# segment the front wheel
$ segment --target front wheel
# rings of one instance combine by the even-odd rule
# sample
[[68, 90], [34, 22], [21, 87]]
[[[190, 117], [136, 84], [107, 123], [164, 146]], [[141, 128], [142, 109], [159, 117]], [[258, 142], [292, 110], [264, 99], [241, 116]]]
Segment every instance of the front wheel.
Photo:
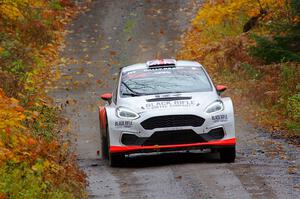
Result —
[[101, 142], [102, 156], [103, 159], [108, 159], [108, 142], [106, 137], [102, 136], [101, 137]]
[[122, 166], [125, 161], [125, 154], [121, 153], [113, 153], [109, 152], [110, 143], [109, 134], [108, 127], [106, 133], [107, 136], [106, 139], [105, 138], [107, 148], [106, 153], [107, 151], [107, 157], [109, 166], [113, 167], [118, 166]]
[[113, 167], [118, 166], [122, 166], [125, 161], [125, 155], [121, 153], [109, 153], [108, 161], [109, 165], [109, 166]]
[[236, 155], [236, 151], [235, 147], [230, 147], [232, 148], [224, 148], [219, 150], [220, 156], [221, 163], [222, 162], [231, 163], [235, 161]]

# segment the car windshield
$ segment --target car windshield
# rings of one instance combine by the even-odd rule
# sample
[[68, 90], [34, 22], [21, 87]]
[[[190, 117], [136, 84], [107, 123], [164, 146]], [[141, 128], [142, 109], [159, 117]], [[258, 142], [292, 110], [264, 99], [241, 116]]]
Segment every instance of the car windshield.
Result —
[[203, 92], [212, 91], [212, 87], [205, 73], [202, 68], [198, 67], [177, 67], [175, 68], [169, 68], [147, 69], [141, 69], [122, 73], [120, 88], [120, 92], [121, 96], [131, 96], [150, 95], [154, 94], [175, 93], [198, 92]]

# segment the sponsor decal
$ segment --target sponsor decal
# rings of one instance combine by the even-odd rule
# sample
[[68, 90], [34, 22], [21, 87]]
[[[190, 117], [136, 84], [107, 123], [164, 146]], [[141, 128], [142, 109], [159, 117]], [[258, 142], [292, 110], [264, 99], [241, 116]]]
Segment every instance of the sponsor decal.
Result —
[[212, 117], [213, 122], [226, 122], [228, 120], [228, 116], [225, 114], [221, 115], [217, 115], [213, 116]]
[[115, 123], [115, 127], [123, 127], [121, 128], [126, 127], [128, 128], [132, 126], [132, 121], [116, 121]]
[[171, 74], [171, 72], [169, 71], [157, 71], [159, 72], [154, 72], [154, 74]]
[[176, 100], [174, 101], [164, 101], [158, 102], [148, 103], [145, 105], [146, 109], [158, 109], [178, 107], [189, 107], [194, 106], [196, 105], [195, 101], [181, 100]]

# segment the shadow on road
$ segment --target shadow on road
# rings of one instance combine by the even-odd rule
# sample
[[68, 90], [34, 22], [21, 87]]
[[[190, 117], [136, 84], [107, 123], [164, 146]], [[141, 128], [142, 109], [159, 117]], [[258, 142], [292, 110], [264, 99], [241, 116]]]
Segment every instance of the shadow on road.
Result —
[[220, 163], [218, 153], [198, 153], [182, 152], [180, 153], [156, 154], [146, 155], [142, 155], [131, 157], [127, 157], [123, 165], [118, 167], [121, 168], [135, 168], [154, 167], [163, 166], [177, 164], [198, 163]]

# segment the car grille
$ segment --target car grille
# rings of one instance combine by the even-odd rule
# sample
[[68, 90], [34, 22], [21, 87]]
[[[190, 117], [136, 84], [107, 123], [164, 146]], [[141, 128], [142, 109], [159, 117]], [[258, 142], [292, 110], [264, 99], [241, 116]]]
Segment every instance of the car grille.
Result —
[[200, 142], [205, 141], [200, 137], [192, 130], [178, 130], [176, 131], [160, 131], [156, 132], [149, 138], [145, 141], [143, 145], [145, 146], [158, 145], [165, 145], [184, 144]]
[[144, 129], [149, 130], [157, 128], [176, 127], [187, 126], [198, 127], [202, 125], [204, 122], [206, 120], [201, 117], [193, 115], [168, 115], [166, 116], [160, 116], [154, 117], [144, 120], [141, 124]]
[[157, 131], [153, 133], [150, 137], [139, 137], [135, 135], [131, 134], [124, 133], [121, 138], [121, 142], [125, 145], [149, 146], [154, 145], [164, 145], [181, 144], [185, 144], [202, 142], [206, 142], [214, 140], [218, 140], [223, 138], [225, 134], [223, 128], [219, 128], [213, 129], [207, 133], [202, 134], [198, 134], [192, 130], [190, 129], [185, 130], [165, 131]]

